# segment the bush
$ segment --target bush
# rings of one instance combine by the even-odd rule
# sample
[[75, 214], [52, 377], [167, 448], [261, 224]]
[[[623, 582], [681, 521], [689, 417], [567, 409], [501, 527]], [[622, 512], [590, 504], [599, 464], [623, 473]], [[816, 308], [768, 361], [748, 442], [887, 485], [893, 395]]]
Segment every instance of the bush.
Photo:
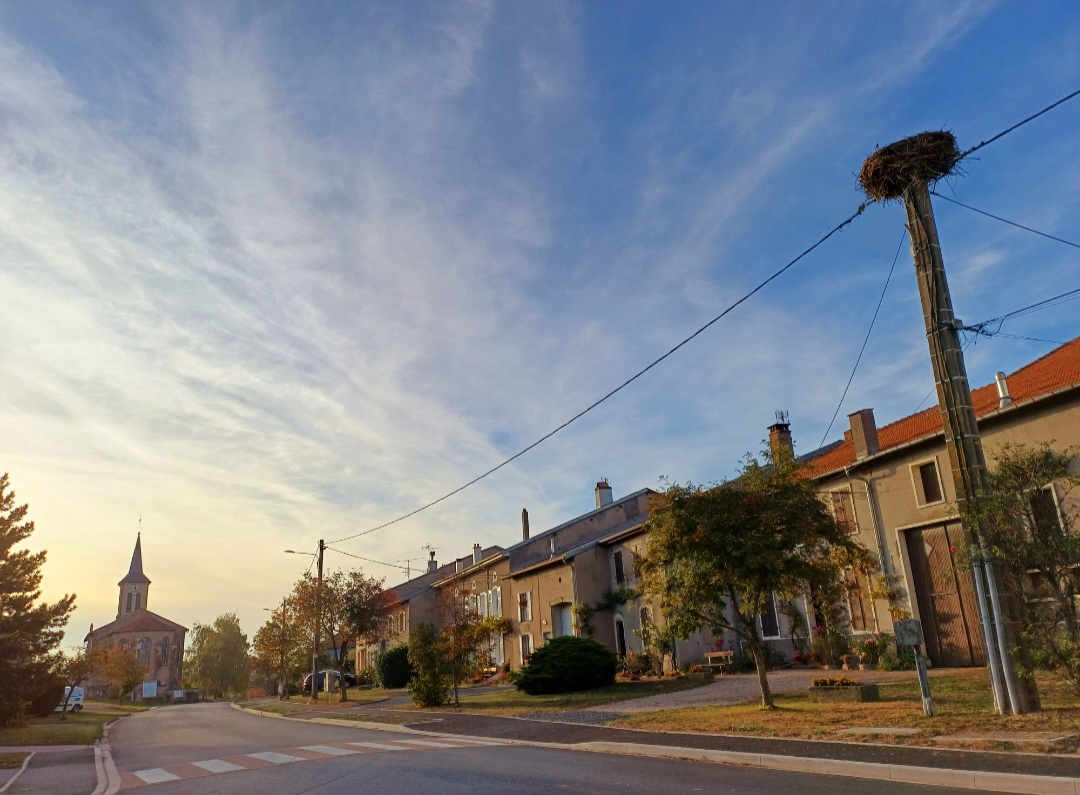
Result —
[[596, 641], [572, 636], [564, 636], [553, 639], [535, 651], [515, 684], [517, 688], [531, 695], [566, 692], [589, 689], [614, 684], [618, 662], [616, 655]]
[[35, 689], [30, 703], [29, 714], [34, 717], [42, 718], [51, 715], [56, 706], [63, 700], [65, 686], [62, 680], [53, 676], [49, 676], [42, 679]]
[[419, 624], [410, 635], [408, 647], [408, 658], [413, 674], [408, 686], [409, 691], [415, 704], [421, 707], [443, 706], [448, 702], [453, 681], [450, 671], [450, 666], [436, 630], [432, 624]]
[[388, 650], [378, 657], [375, 668], [378, 683], [382, 688], [394, 689], [406, 687], [412, 678], [413, 674], [409, 659], [409, 647], [404, 643]]
[[843, 655], [852, 653], [852, 636], [838, 629], [818, 626], [814, 628], [812, 642], [812, 652], [815, 660], [824, 665], [841, 665]]

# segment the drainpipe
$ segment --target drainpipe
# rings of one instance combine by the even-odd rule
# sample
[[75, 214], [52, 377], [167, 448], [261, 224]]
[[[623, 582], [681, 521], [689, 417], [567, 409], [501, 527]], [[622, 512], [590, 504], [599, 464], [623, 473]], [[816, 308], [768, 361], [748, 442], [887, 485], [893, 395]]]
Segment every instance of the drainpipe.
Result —
[[[851, 473], [853, 469], [849, 466], [844, 468], [845, 476], [863, 483], [869, 507], [876, 548], [883, 573], [891, 577], [891, 560], [887, 557], [881, 530], [878, 512], [878, 505], [872, 485], [872, 479]], [[874, 620], [875, 632], [880, 632], [876, 603], [872, 607], [872, 613]]]

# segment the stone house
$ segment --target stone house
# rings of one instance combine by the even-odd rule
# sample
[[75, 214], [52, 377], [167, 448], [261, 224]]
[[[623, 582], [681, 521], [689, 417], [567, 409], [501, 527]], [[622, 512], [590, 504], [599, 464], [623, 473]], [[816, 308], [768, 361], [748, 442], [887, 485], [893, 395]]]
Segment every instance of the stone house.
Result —
[[[866, 584], [852, 577], [848, 611], [852, 630], [857, 634], [891, 630], [893, 613], [909, 613], [923, 623], [927, 654], [935, 666], [984, 666], [986, 654], [971, 574], [957, 559], [961, 528], [956, 513], [956, 497], [945, 443], [941, 410], [936, 406], [878, 428], [872, 408], [849, 414], [850, 428], [841, 439], [803, 457], [837, 522], [877, 556], [884, 574], [899, 584], [900, 600], [891, 605], [882, 598], [872, 602]], [[1011, 374], [997, 373], [996, 382], [973, 390], [972, 397], [986, 459], [990, 468], [1003, 444], [1052, 441], [1060, 449], [1080, 444], [1080, 337]]]
[[[91, 625], [90, 631], [84, 639], [88, 650], [114, 646], [136, 655], [145, 670], [143, 682], [154, 685], [148, 690], [156, 690], [159, 696], [168, 697], [171, 692], [181, 686], [184, 649], [187, 628], [148, 610], [148, 593], [151, 582], [143, 571], [141, 533], [137, 538], [128, 572], [118, 584], [119, 592], [117, 616], [115, 620], [96, 629]], [[86, 684], [86, 694], [91, 697], [107, 697], [110, 683], [92, 676]], [[143, 688], [136, 688], [136, 699], [142, 698]]]

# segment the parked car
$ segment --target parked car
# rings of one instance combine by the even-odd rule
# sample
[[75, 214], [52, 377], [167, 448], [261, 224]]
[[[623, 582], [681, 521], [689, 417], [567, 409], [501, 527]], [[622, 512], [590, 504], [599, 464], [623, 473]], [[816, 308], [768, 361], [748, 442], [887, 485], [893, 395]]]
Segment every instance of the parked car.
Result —
[[[66, 704], [68, 712], [75, 713], [82, 711], [84, 704], [84, 689], [81, 687], [65, 687], [64, 692], [64, 696], [67, 700]], [[61, 700], [59, 704], [55, 707], [54, 712], [58, 711], [63, 712], [65, 708], [65, 701]]]
[[[325, 669], [318, 672], [317, 689], [323, 692], [326, 688], [327, 677], [329, 677], [332, 688], [340, 687], [340, 675], [338, 671], [329, 669]], [[344, 678], [346, 687], [354, 687], [356, 684], [356, 678], [353, 674], [345, 673]], [[304, 692], [310, 692], [311, 688], [311, 684], [312, 674], [307, 674], [304, 679], [303, 688]]]

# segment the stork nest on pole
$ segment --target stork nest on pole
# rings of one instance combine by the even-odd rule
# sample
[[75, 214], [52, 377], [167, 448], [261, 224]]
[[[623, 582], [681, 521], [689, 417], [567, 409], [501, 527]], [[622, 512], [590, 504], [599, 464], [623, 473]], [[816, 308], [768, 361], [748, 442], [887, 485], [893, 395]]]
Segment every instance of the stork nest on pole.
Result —
[[875, 201], [887, 201], [901, 199], [910, 185], [921, 182], [928, 184], [954, 173], [958, 173], [957, 166], [960, 156], [953, 133], [946, 131], [927, 131], [901, 140], [878, 149], [865, 160], [858, 177], [859, 184], [869, 198]]

